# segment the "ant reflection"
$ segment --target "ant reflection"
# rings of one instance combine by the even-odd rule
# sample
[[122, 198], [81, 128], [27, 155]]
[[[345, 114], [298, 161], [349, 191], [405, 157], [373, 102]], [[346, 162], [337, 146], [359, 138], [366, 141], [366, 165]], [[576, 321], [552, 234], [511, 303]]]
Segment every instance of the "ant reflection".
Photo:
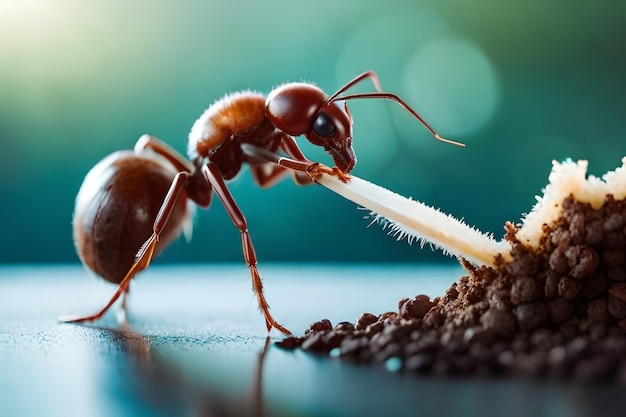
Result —
[[200, 403], [196, 417], [205, 417], [248, 416], [263, 417], [265, 414], [262, 385], [263, 385], [263, 368], [267, 352], [271, 342], [271, 338], [267, 336], [264, 344], [257, 358], [253, 379], [250, 406], [253, 410], [240, 409], [228, 409], [225, 403], [214, 398], [206, 398]]
[[[263, 394], [263, 367], [271, 341], [271, 337], [266, 337], [250, 370], [250, 392], [241, 394], [238, 399], [224, 393], [219, 386], [207, 385], [190, 377], [185, 368], [177, 365], [175, 360], [176, 352], [169, 353], [164, 349], [153, 352], [154, 345], [169, 344], [167, 336], [151, 336], [140, 333], [132, 329], [128, 322], [123, 321], [118, 329], [92, 327], [91, 329], [98, 332], [98, 343], [111, 365], [104, 368], [105, 373], [101, 377], [103, 384], [118, 405], [134, 410], [151, 410], [156, 415], [191, 415], [199, 417], [262, 416], [266, 415]], [[212, 371], [207, 365], [206, 374]], [[174, 346], [178, 350], [182, 346]], [[242, 383], [246, 383], [244, 375]]]
[[267, 336], [264, 345], [258, 357], [257, 362], [256, 373], [255, 371], [254, 387], [253, 404], [256, 405], [255, 409], [256, 413], [254, 415], [258, 417], [262, 417], [264, 414], [264, 408], [262, 386], [262, 377], [263, 365], [265, 361], [265, 357], [268, 349], [272, 340]]
[[152, 368], [152, 358], [151, 347], [149, 337], [137, 332], [132, 329], [125, 316], [125, 310], [120, 310], [117, 314], [119, 326], [118, 330], [107, 327], [98, 327], [92, 326], [93, 329], [100, 332], [100, 337], [104, 342], [108, 342], [109, 346], [108, 353], [116, 356], [119, 355], [131, 365], [133, 369], [149, 374]]

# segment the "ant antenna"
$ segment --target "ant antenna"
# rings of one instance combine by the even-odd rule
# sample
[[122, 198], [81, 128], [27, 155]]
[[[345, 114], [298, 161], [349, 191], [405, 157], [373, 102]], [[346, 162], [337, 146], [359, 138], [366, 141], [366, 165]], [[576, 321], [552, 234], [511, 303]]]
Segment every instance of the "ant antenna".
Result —
[[[329, 104], [336, 101], [343, 101], [353, 99], [361, 99], [368, 98], [393, 100], [399, 104], [423, 124], [437, 140], [460, 147], [465, 147], [465, 144], [455, 141], [443, 138], [414, 110], [398, 96], [392, 93], [382, 91], [381, 85], [377, 75], [374, 71], [370, 70], [358, 76], [341, 88], [327, 99], [325, 103]], [[373, 93], [365, 93], [353, 94], [340, 97], [338, 96], [356, 84], [367, 78], [370, 78], [377, 92]]]
[[437, 140], [460, 147], [466, 147], [463, 143], [447, 139], [440, 136], [421, 116], [399, 97], [393, 93], [381, 92], [377, 92], [375, 93], [363, 93], [348, 95], [340, 97], [333, 96], [327, 103], [329, 103], [336, 101], [342, 101], [354, 99], [365, 99], [369, 98], [380, 99], [387, 99], [395, 101], [410, 113], [424, 125]]

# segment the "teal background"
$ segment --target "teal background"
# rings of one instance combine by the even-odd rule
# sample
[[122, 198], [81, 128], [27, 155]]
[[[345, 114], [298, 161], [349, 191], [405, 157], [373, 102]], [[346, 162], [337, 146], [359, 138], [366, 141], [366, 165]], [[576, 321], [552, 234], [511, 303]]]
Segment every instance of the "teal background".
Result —
[[[616, 168], [625, 152], [623, 129], [626, 104], [626, 3], [616, 0], [497, 1], [493, 0], [349, 1], [154, 1], [2, 0], [0, 8], [0, 263], [77, 262], [71, 238], [71, 219], [75, 194], [89, 168], [113, 150], [131, 148], [142, 133], [154, 134], [184, 153], [189, 128], [206, 107], [229, 91], [253, 89], [266, 93], [284, 81], [313, 81], [329, 94], [368, 68], [378, 72], [384, 89], [400, 95], [442, 135], [468, 144], [465, 150], [436, 142], [420, 124], [394, 103], [366, 100], [349, 102], [354, 122], [354, 146], [359, 160], [353, 174], [438, 207], [500, 238], [505, 220], [519, 221], [546, 184], [552, 160], [588, 158], [592, 175]], [[260, 261], [447, 261], [440, 253], [398, 242], [362, 218], [366, 213], [320, 186], [298, 187], [288, 180], [267, 191], [256, 188], [246, 171], [232, 183], [231, 190], [246, 215]], [[162, 256], [159, 262], [202, 262], [241, 261], [240, 236], [217, 201], [208, 212], [198, 211], [192, 242], [176, 241]], [[309, 158], [329, 163], [329, 156], [299, 141]]]

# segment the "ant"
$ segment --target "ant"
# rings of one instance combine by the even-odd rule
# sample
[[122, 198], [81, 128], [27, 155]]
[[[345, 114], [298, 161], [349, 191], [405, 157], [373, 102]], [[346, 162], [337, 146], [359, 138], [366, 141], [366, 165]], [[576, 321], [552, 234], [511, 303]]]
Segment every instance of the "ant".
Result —
[[[285, 334], [292, 334], [273, 319], [265, 299], [261, 277], [257, 269], [257, 259], [245, 218], [225, 183], [238, 174], [244, 163], [249, 165], [253, 178], [260, 187], [270, 187], [290, 171], [298, 185], [312, 184], [323, 173], [335, 175], [348, 182], [350, 172], [357, 162], [352, 145], [352, 119], [345, 101], [368, 98], [389, 99], [398, 103], [414, 116], [439, 140], [461, 146], [462, 144], [442, 138], [410, 107], [396, 95], [383, 91], [375, 71], [367, 71], [355, 78], [330, 96], [314, 85], [307, 83], [288, 83], [276, 88], [266, 97], [257, 92], [245, 91], [228, 94], [211, 105], [194, 124], [189, 135], [188, 160], [165, 143], [149, 135], [142, 136], [133, 149], [114, 152], [96, 164], [86, 176], [77, 196], [73, 222], [73, 235], [77, 252], [83, 264], [107, 281], [118, 284], [117, 291], [103, 309], [90, 316], [65, 318], [64, 322], [79, 322], [94, 321], [102, 317], [118, 298], [123, 294], [123, 309], [130, 282], [135, 275], [148, 267], [152, 259], [183, 232], [191, 230], [193, 203], [205, 209], [211, 205], [213, 190], [241, 233], [243, 254], [251, 273], [253, 288], [268, 331], [274, 328]], [[301, 135], [330, 154], [335, 164], [333, 168], [307, 160], [293, 138]], [[366, 79], [370, 79], [377, 92], [342, 95], [345, 91]]]

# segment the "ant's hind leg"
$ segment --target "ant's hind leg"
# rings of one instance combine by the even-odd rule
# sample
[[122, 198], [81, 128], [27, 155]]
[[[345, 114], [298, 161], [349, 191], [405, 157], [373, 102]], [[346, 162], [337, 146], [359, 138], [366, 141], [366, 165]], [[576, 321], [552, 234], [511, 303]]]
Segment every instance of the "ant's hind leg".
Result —
[[257, 268], [257, 260], [254, 248], [247, 227], [246, 219], [234, 200], [233, 196], [228, 189], [218, 168], [214, 163], [210, 162], [202, 167], [202, 171], [212, 186], [215, 192], [227, 211], [236, 227], [241, 231], [242, 243], [244, 258], [251, 272], [253, 286], [259, 307], [264, 315], [268, 332], [273, 328], [275, 328], [285, 334], [291, 335], [291, 332], [281, 325], [276, 322], [269, 311], [269, 306], [265, 298], [263, 291], [263, 286], [261, 278]]
[[160, 208], [153, 225], [153, 234], [146, 240], [137, 253], [133, 264], [119, 285], [116, 292], [106, 305], [99, 311], [93, 315], [81, 317], [62, 317], [58, 319], [62, 322], [71, 323], [92, 322], [100, 319], [119, 298], [122, 294], [124, 302], [121, 308], [125, 309], [125, 299], [129, 289], [129, 285], [134, 276], [139, 272], [147, 268], [151, 262], [160, 234], [164, 229], [182, 191], [186, 185], [189, 174], [186, 172], [179, 172], [174, 178], [166, 196]]

